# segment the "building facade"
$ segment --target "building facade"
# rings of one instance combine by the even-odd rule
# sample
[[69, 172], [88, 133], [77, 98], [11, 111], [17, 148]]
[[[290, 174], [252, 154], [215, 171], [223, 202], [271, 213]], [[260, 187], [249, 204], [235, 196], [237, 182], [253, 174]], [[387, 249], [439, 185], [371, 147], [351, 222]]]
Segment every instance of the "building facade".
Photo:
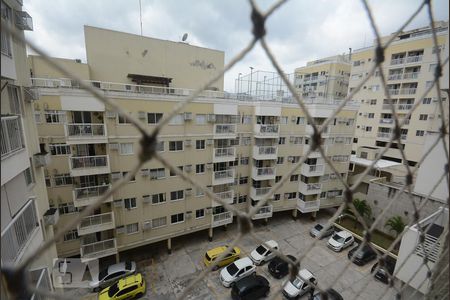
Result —
[[[53, 226], [59, 218], [56, 210], [49, 210], [49, 206], [44, 178], [44, 168], [49, 162], [50, 156], [39, 149], [36, 126], [34, 119], [32, 102], [38, 98], [35, 90], [31, 88], [31, 83], [28, 71], [25, 45], [2, 28], [1, 35], [1, 258], [2, 266], [16, 266], [31, 256], [36, 255], [36, 250], [41, 246], [43, 242], [53, 237]], [[28, 269], [34, 287], [49, 291], [53, 289], [50, 277], [52, 266], [52, 260], [57, 256], [55, 244], [49, 250], [34, 259]], [[17, 30], [23, 38], [24, 30], [33, 30], [31, 16], [22, 9], [21, 1], [15, 1], [1, 0], [2, 19]], [[2, 279], [1, 298], [7, 299], [11, 297], [6, 286], [6, 281]]]

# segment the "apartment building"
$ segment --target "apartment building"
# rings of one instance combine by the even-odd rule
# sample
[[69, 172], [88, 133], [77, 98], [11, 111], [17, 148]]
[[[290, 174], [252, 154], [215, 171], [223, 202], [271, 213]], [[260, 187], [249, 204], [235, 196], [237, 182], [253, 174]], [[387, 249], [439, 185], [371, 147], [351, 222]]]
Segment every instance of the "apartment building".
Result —
[[[58, 221], [58, 211], [49, 209], [43, 169], [49, 163], [50, 155], [41, 151], [38, 142], [36, 125], [34, 119], [32, 102], [38, 98], [35, 90], [31, 88], [31, 83], [28, 71], [25, 45], [13, 37], [2, 28], [1, 35], [1, 259], [2, 267], [11, 266], [16, 266], [31, 256], [35, 256], [38, 248], [47, 240], [53, 237], [53, 225]], [[28, 269], [32, 286], [40, 289], [49, 291], [53, 289], [50, 277], [52, 266], [52, 260], [58, 256], [54, 245], [41, 256], [36, 256]], [[19, 31], [23, 37], [25, 30], [33, 30], [32, 18], [27, 12], [22, 10], [22, 1], [1, 0], [2, 20]], [[35, 297], [25, 291], [16, 291], [10, 294], [8, 290], [6, 280], [2, 280], [1, 299], [11, 298], [13, 294], [22, 293], [20, 297]]]
[[[381, 158], [392, 161], [408, 164], [412, 166], [416, 165], [424, 154], [424, 143], [427, 132], [439, 130], [441, 116], [437, 99], [438, 95], [435, 89], [430, 91], [410, 116], [406, 119], [406, 115], [413, 106], [423, 96], [425, 91], [433, 82], [434, 71], [437, 64], [436, 55], [437, 51], [443, 59], [448, 56], [448, 22], [435, 22], [435, 28], [437, 33], [438, 47], [433, 46], [432, 36], [430, 27], [419, 28], [401, 33], [385, 51], [385, 61], [382, 66], [386, 77], [390, 101], [383, 90], [378, 72], [369, 80], [355, 96], [355, 100], [360, 101], [361, 105], [358, 115], [353, 150], [355, 155], [359, 147], [375, 148], [379, 149], [386, 146], [392, 137], [394, 122], [391, 106], [393, 105], [397, 115], [404, 124], [401, 128], [401, 144], [395, 141], [387, 152]], [[356, 50], [352, 55], [352, 64], [349, 90], [351, 91], [362, 81], [374, 64], [373, 56], [376, 45], [365, 48]], [[442, 92], [445, 107], [444, 111], [448, 113], [448, 96]], [[404, 151], [408, 161], [404, 162], [399, 150], [400, 146]], [[392, 36], [382, 37], [382, 43], [387, 42]]]
[[314, 99], [318, 98], [333, 99], [342, 99], [346, 97], [348, 88], [351, 67], [350, 60], [350, 55], [337, 55], [335, 56], [329, 57], [308, 62], [306, 66], [300, 67], [295, 69], [294, 78], [294, 84], [300, 96], [306, 99]]
[[[158, 145], [159, 153], [225, 201], [240, 210], [246, 210], [264, 197], [269, 191], [309, 150], [312, 127], [294, 101], [281, 101], [276, 98], [265, 101], [242, 100], [239, 95], [222, 92], [222, 86], [216, 86], [217, 91], [207, 90], [202, 93], [160, 131]], [[78, 87], [77, 81], [62, 79], [62, 74], [52, 73], [40, 57], [29, 57], [29, 64], [33, 74], [32, 84], [40, 90], [40, 100], [34, 105], [41, 146], [51, 152], [52, 160], [45, 173], [50, 205], [58, 209], [61, 215], [58, 226], [76, 217], [79, 210], [93, 202], [117, 180], [126, 174], [137, 161], [140, 134], [128, 121]], [[232, 223], [234, 214], [171, 172], [154, 159], [144, 165], [131, 182], [114, 194], [91, 216], [84, 218], [78, 227], [66, 233], [63, 239], [57, 243], [58, 254], [62, 256], [80, 255], [84, 261], [115, 255], [125, 250], [166, 240], [170, 251], [172, 238], [202, 230], [207, 231], [212, 239], [214, 228]], [[89, 43], [97, 43], [97, 39], [90, 39], [91, 31], [101, 30], [85, 27], [88, 63], [56, 59], [70, 69], [74, 69], [82, 79], [103, 91], [134, 117], [142, 121], [150, 130], [181, 101], [194, 91], [176, 84], [180, 76], [176, 72], [170, 75], [173, 80], [166, 85], [158, 85], [148, 77], [162, 74], [140, 74], [138, 69], [116, 69], [113, 75], [106, 71], [113, 62], [121, 66], [124, 54], [110, 56], [108, 60], [90, 53], [96, 49]], [[258, 212], [252, 219], [269, 219], [275, 212], [284, 211], [314, 213], [320, 209], [337, 206], [342, 203], [343, 187], [316, 150], [310, 154], [305, 162]], [[342, 176], [346, 179], [358, 106], [349, 103], [336, 117], [323, 134], [324, 149]], [[335, 110], [336, 102], [322, 99], [308, 105], [316, 123], [320, 125]], [[208, 61], [209, 50], [178, 43], [170, 43], [170, 47], [186, 49], [194, 53], [195, 60]], [[108, 31], [111, 44], [117, 37], [132, 38], [125, 34]], [[180, 64], [177, 69], [182, 74], [195, 67], [189, 64]], [[144, 78], [137, 84], [130, 82], [134, 78]], [[153, 53], [150, 43], [142, 47]], [[115, 76], [118, 82], [112, 83], [109, 76]], [[170, 53], [178, 53], [179, 49], [169, 49]], [[223, 64], [214, 64], [218, 69], [223, 68]], [[131, 78], [127, 74], [138, 75]]]

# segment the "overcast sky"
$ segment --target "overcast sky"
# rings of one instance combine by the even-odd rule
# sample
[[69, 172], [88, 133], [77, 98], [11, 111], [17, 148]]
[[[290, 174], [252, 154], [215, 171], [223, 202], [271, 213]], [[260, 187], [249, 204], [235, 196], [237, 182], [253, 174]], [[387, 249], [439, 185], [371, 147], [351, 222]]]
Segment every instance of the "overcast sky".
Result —
[[[348, 52], [349, 47], [356, 49], [371, 45], [373, 36], [366, 14], [360, 1], [352, 0], [291, 0], [285, 4], [271, 17], [266, 25], [268, 41], [283, 69], [287, 73], [292, 73], [295, 68], [305, 65], [307, 61]], [[187, 41], [191, 44], [225, 51], [225, 64], [242, 49], [251, 38], [250, 7], [246, 0], [197, 0], [193, 1], [171, 0], [158, 1], [150, 0], [142, 0], [142, 13], [143, 35], [163, 39], [179, 41], [185, 32], [189, 35]], [[25, 35], [52, 56], [67, 58], [80, 58], [86, 63], [83, 25], [88, 25], [132, 33], [140, 35], [139, 0], [25, 0], [24, 8], [33, 18], [34, 30]], [[379, 29], [383, 35], [388, 35], [400, 27], [420, 4], [421, 0], [377, 0], [370, 2]], [[250, 72], [250, 65], [257, 70], [274, 70], [258, 44], [249, 55], [225, 75], [225, 90], [233, 92], [238, 72], [245, 74]], [[448, 20], [449, 0], [433, 1], [435, 20]], [[427, 14], [423, 11], [408, 28], [424, 26], [428, 24]], [[273, 1], [258, 1], [261, 8], [266, 9]]]

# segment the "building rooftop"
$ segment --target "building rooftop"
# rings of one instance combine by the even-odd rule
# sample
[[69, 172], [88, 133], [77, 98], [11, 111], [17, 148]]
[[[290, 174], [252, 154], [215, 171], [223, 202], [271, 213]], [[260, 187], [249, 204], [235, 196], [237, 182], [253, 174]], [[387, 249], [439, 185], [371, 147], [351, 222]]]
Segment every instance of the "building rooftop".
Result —
[[[402, 165], [401, 163], [395, 162], [388, 160], [380, 159], [375, 163], [374, 168], [379, 169], [388, 168], [394, 166]], [[351, 155], [350, 161], [353, 163], [360, 165], [367, 166], [371, 165], [373, 162], [373, 161], [368, 159], [360, 158], [355, 155]]]

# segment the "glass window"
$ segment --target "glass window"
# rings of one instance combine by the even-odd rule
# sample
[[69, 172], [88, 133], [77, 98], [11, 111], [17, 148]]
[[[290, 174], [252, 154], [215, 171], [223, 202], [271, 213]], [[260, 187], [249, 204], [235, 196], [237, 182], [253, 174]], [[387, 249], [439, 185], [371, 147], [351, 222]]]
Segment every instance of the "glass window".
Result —
[[120, 143], [120, 155], [132, 155], [133, 153], [133, 143]]
[[196, 173], [198, 174], [205, 173], [205, 164], [197, 164], [196, 167]]
[[163, 217], [152, 219], [152, 228], [156, 228], [163, 227], [167, 225], [167, 217], [163, 216], [165, 217]]
[[205, 149], [205, 140], [196, 140], [196, 148], [197, 150], [204, 149]]
[[205, 215], [205, 210], [203, 209], [199, 209], [197, 210], [196, 211], [196, 219], [203, 218]]
[[184, 114], [178, 114], [174, 115], [171, 119], [168, 124], [171, 125], [183, 125], [184, 123]]
[[126, 227], [126, 233], [129, 234], [137, 233], [139, 229], [138, 223], [133, 223], [131, 224], [127, 224]]
[[166, 202], [166, 194], [164, 193], [158, 193], [160, 194], [155, 194], [151, 195], [152, 204], [158, 204]]
[[133, 209], [137, 207], [136, 198], [125, 198], [124, 201], [124, 205], [126, 209]]
[[183, 149], [183, 141], [169, 141], [169, 151], [182, 151]]
[[171, 224], [175, 224], [179, 223], [184, 222], [184, 213], [181, 213], [177, 214], [171, 215]]
[[206, 114], [196, 114], [196, 124], [201, 125], [205, 124], [207, 123], [207, 119]]
[[69, 155], [71, 154], [71, 150], [70, 145], [64, 144], [50, 144], [49, 147], [50, 153], [53, 155]]
[[174, 191], [170, 192], [170, 199], [173, 201], [180, 200], [184, 199], [184, 190], [176, 190], [178, 191]]
[[156, 124], [160, 121], [163, 116], [163, 114], [161, 113], [149, 113], [147, 114], [148, 120], [148, 124]]

